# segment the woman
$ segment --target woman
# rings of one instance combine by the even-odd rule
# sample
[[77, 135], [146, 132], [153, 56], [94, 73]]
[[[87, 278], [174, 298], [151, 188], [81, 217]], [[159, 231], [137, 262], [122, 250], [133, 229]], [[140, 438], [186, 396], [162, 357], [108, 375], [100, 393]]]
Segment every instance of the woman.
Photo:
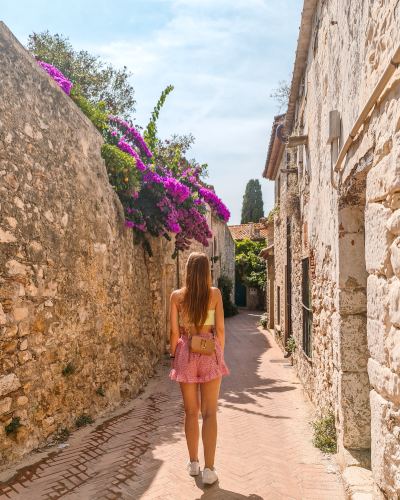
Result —
[[[211, 278], [209, 261], [206, 255], [198, 252], [190, 254], [186, 267], [185, 287], [172, 293], [170, 304], [171, 337], [170, 341], [172, 366], [170, 378], [179, 382], [183, 396], [185, 413], [185, 432], [189, 454], [188, 471], [191, 476], [198, 475], [200, 468], [198, 458], [199, 428], [198, 419], [200, 408], [202, 414], [203, 424], [202, 429], [205, 463], [202, 480], [206, 484], [212, 484], [218, 479], [214, 464], [217, 435], [217, 422], [216, 418], [218, 399], [222, 375], [230, 374], [224, 361], [223, 354], [225, 342], [224, 315], [221, 293], [218, 289], [211, 286]], [[208, 355], [189, 352], [190, 337], [197, 335], [210, 339], [214, 338], [213, 327], [215, 322], [216, 334], [215, 345], [216, 351], [212, 354]], [[201, 396], [201, 403], [199, 397], [199, 385]]]

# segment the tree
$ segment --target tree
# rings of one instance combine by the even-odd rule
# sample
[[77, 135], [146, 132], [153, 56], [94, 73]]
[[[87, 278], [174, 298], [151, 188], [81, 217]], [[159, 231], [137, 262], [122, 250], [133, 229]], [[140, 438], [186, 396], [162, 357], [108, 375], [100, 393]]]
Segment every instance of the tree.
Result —
[[121, 69], [117, 69], [111, 64], [105, 65], [98, 56], [94, 56], [85, 51], [75, 51], [68, 38], [58, 34], [52, 35], [47, 30], [29, 35], [28, 49], [36, 59], [56, 67], [74, 86], [72, 90], [74, 96], [82, 96], [94, 105], [102, 101], [114, 115], [119, 115], [127, 119], [135, 112], [134, 90], [128, 81], [131, 75], [125, 66]]
[[259, 258], [259, 254], [266, 245], [266, 240], [254, 241], [247, 238], [241, 241], [235, 241], [235, 252], [236, 256], [235, 269], [235, 282], [249, 287], [253, 287], [265, 290], [266, 282], [266, 261]]
[[245, 194], [243, 198], [241, 224], [245, 224], [251, 222], [258, 223], [260, 218], [264, 217], [263, 205], [263, 201], [262, 197], [261, 186], [258, 180], [251, 179], [247, 184]]
[[278, 81], [278, 87], [272, 89], [272, 93], [270, 95], [278, 104], [278, 110], [279, 112], [283, 109], [287, 108], [289, 101], [291, 86], [292, 74], [291, 72], [289, 81], [283, 80]]

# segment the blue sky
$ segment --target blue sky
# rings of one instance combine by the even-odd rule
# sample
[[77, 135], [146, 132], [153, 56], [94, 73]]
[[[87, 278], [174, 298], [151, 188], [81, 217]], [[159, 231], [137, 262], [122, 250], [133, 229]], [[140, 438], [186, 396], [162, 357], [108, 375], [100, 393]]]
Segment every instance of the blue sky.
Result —
[[158, 127], [160, 138], [169, 138], [173, 133], [182, 134], [192, 133], [197, 140], [188, 157], [194, 157], [200, 163], [208, 163], [210, 175], [208, 180], [233, 214], [229, 224], [240, 224], [241, 206], [247, 180], [258, 177], [262, 185], [265, 213], [274, 207], [272, 183], [262, 178], [268, 146], [273, 117], [278, 111], [276, 103], [270, 96], [271, 90], [276, 87], [279, 80], [288, 79], [293, 67], [303, 0], [122, 0], [115, 2], [100, 0], [71, 0], [67, 3], [56, 0], [21, 0], [17, 2], [3, 2], [0, 13], [0, 18], [25, 46], [30, 33], [47, 29], [51, 32], [67, 35], [75, 49], [85, 49], [118, 66], [127, 66], [133, 73], [132, 81], [137, 102], [136, 122], [144, 126], [163, 89], [168, 85], [173, 84], [175, 89], [168, 97], [160, 116]]

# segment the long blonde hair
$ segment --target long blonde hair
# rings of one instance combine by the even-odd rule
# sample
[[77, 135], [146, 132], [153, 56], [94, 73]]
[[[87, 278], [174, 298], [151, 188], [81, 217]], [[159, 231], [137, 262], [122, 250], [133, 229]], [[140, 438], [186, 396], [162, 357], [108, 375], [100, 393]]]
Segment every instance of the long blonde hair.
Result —
[[196, 326], [203, 326], [207, 318], [211, 295], [211, 282], [210, 265], [207, 257], [204, 253], [194, 252], [190, 254], [186, 267], [184, 295], [182, 303], [183, 308], [188, 317], [190, 323]]

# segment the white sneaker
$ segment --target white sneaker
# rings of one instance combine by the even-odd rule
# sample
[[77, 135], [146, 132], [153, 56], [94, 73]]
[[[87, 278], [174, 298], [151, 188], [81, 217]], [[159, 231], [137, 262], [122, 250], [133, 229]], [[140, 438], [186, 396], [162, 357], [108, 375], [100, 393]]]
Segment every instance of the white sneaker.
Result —
[[212, 484], [218, 480], [217, 471], [216, 473], [215, 467], [212, 471], [208, 468], [204, 468], [203, 472], [202, 481], [205, 484]]
[[188, 461], [187, 467], [190, 476], [196, 476], [199, 474], [200, 470], [200, 466], [198, 461], [196, 461], [190, 462], [190, 458]]

